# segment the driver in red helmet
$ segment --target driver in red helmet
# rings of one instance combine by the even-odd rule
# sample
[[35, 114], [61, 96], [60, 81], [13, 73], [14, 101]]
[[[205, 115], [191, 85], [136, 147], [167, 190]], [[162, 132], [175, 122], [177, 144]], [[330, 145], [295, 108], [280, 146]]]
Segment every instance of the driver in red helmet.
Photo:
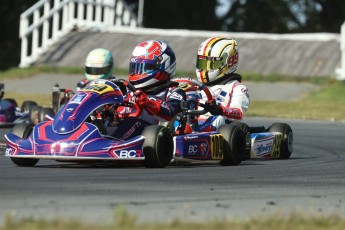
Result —
[[177, 114], [181, 112], [180, 103], [186, 99], [186, 94], [181, 88], [177, 87], [178, 83], [170, 80], [174, 77], [176, 70], [176, 58], [174, 52], [167, 42], [156, 40], [150, 40], [139, 43], [135, 48], [130, 59], [129, 72], [129, 82], [136, 88], [136, 92], [128, 92], [126, 96], [126, 100], [135, 104], [135, 108], [124, 107], [118, 109], [119, 114], [127, 117], [125, 121], [122, 125], [129, 128], [119, 128], [114, 131], [113, 136], [123, 139], [127, 139], [140, 134], [145, 127], [149, 125], [157, 124], [161, 121], [165, 122], [170, 120]]

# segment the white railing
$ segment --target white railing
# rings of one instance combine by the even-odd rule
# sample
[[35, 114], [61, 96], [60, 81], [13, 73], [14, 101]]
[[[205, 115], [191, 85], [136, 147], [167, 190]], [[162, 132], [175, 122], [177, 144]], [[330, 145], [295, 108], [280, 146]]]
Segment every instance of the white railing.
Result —
[[21, 14], [20, 19], [21, 56], [20, 67], [27, 67], [39, 59], [41, 54], [45, 52], [62, 37], [66, 35], [75, 29], [88, 29], [98, 27], [126, 28], [130, 27], [133, 28], [138, 26], [137, 18], [129, 9], [123, 0], [40, 0], [25, 12]]

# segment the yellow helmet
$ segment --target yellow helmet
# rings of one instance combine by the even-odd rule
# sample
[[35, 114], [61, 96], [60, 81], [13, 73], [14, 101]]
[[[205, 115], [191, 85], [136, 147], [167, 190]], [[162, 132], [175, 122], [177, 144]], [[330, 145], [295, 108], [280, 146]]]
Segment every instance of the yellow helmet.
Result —
[[211, 37], [200, 44], [197, 55], [196, 66], [196, 74], [199, 81], [205, 83], [210, 83], [221, 78], [225, 75], [226, 76], [236, 71], [238, 63], [238, 48], [237, 43], [234, 39], [221, 37]]

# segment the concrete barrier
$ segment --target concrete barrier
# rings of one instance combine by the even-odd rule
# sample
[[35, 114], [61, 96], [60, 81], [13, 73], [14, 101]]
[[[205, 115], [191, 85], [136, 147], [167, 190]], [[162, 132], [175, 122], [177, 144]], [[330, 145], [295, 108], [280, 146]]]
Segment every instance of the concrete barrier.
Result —
[[335, 77], [335, 70], [340, 67], [341, 62], [340, 39], [340, 34], [323, 33], [311, 34], [265, 34], [200, 31], [178, 30], [166, 30], [139, 28], [135, 29], [124, 29], [110, 30], [106, 28], [99, 28], [94, 31], [87, 31], [73, 32], [64, 38], [46, 53], [40, 57], [37, 64], [46, 64], [60, 66], [78, 66], [83, 67], [86, 55], [91, 49], [99, 47], [107, 48], [113, 52], [116, 68], [128, 68], [128, 64], [131, 53], [135, 46], [142, 41], [152, 39], [159, 39], [168, 41], [174, 50], [177, 57], [177, 69], [181, 71], [195, 72], [195, 60], [198, 47], [201, 42], [211, 36], [227, 36], [236, 39], [239, 45], [239, 63], [238, 72], [243, 73], [247, 72], [265, 74], [280, 74], [289, 76], [304, 77]]

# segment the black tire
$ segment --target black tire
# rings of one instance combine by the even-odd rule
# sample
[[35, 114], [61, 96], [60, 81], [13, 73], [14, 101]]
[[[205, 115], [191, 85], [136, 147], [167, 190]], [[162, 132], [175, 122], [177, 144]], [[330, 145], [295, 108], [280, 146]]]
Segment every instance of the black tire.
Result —
[[13, 104], [15, 107], [18, 107], [18, 104], [16, 100], [12, 98], [7, 98], [3, 99], [6, 100]]
[[31, 107], [33, 106], [37, 106], [37, 103], [33, 101], [25, 101], [22, 103], [21, 110], [23, 112], [29, 112]]
[[143, 149], [145, 157], [145, 162], [144, 160], [145, 167], [150, 168], [163, 168], [170, 164], [173, 156], [173, 150], [174, 148], [173, 143], [173, 139], [169, 128], [163, 126], [155, 125], [146, 127], [141, 134], [145, 137], [145, 143], [144, 141]]
[[248, 125], [242, 122], [236, 121], [235, 121], [231, 124], [234, 124], [240, 128], [243, 132], [245, 136], [246, 148], [244, 154], [242, 158], [242, 160], [248, 160], [250, 159], [251, 145], [251, 134], [250, 129]]
[[41, 106], [33, 105], [35, 106], [31, 106], [29, 110], [29, 114], [28, 119], [29, 123], [36, 124], [39, 122], [39, 112], [42, 107]]
[[245, 137], [243, 132], [237, 125], [233, 124], [226, 124], [219, 127], [218, 132], [224, 137], [223, 152], [224, 157], [222, 161], [221, 159], [220, 165], [237, 165], [241, 163], [243, 155], [245, 154], [246, 147], [245, 142]]
[[[33, 124], [25, 123], [21, 123], [16, 125], [12, 128], [12, 133], [20, 137], [25, 139], [29, 137], [33, 130], [34, 125]], [[17, 165], [19, 166], [26, 167], [32, 167], [36, 165], [39, 160], [40, 159], [26, 158], [21, 158], [11, 157], [12, 162]]]
[[273, 123], [269, 128], [269, 132], [277, 132], [282, 133], [283, 136], [281, 141], [280, 148], [280, 153], [278, 158], [281, 159], [289, 159], [293, 151], [293, 133], [291, 128], [288, 124], [284, 123]]
[[48, 115], [52, 117], [54, 117], [55, 113], [54, 115], [54, 110], [52, 108], [46, 107], [42, 107], [44, 108], [40, 108], [38, 112], [38, 122], [41, 122], [47, 120], [45, 116]]

